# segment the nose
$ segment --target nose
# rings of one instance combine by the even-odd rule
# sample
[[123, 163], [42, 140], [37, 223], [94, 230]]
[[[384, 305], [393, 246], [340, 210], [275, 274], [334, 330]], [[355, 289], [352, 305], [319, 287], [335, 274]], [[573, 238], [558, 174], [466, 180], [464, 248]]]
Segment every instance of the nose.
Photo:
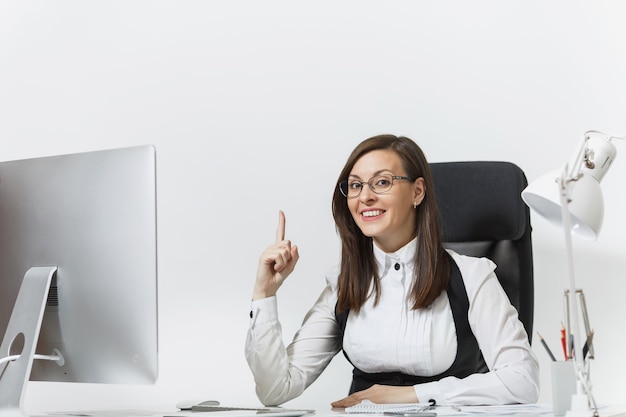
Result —
[[365, 203], [372, 200], [376, 198], [376, 193], [374, 193], [368, 184], [364, 184], [363, 189], [362, 187], [361, 192], [359, 195], [359, 201]]

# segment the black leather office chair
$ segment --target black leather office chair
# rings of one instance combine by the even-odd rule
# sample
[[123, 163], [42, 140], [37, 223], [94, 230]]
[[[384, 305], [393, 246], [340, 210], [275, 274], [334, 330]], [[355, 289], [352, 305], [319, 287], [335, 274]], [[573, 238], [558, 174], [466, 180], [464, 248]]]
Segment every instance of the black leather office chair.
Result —
[[445, 246], [462, 254], [489, 258], [497, 264], [496, 273], [505, 291], [516, 308], [531, 342], [532, 336], [534, 305], [534, 290], [530, 216], [528, 208], [521, 199], [521, 191], [527, 186], [527, 180], [522, 170], [514, 164], [506, 162], [448, 162], [431, 164], [438, 204], [441, 215]]

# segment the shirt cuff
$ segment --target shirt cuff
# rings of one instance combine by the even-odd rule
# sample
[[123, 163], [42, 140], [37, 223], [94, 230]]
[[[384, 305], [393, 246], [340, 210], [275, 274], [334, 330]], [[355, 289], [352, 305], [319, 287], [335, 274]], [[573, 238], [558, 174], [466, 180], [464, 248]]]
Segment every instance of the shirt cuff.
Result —
[[437, 405], [447, 405], [445, 399], [440, 390], [438, 382], [432, 382], [428, 383], [418, 384], [413, 386], [418, 400], [420, 403], [424, 403], [433, 402]]
[[278, 320], [277, 301], [277, 296], [272, 296], [252, 301], [251, 306], [250, 316], [251, 322], [251, 326], [260, 325], [276, 321]]

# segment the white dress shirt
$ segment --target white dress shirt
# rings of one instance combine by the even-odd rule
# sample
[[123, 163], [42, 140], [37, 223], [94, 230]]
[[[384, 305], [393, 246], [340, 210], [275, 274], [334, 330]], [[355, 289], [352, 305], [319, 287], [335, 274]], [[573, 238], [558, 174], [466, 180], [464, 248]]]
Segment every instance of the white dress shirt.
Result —
[[[413, 375], [433, 376], [447, 370], [455, 359], [457, 345], [456, 332], [447, 293], [443, 292], [429, 308], [412, 310], [409, 296], [413, 266], [415, 239], [397, 252], [388, 255], [373, 245], [381, 277], [381, 297], [377, 307], [370, 298], [358, 314], [349, 313], [342, 347], [354, 365], [365, 372], [400, 372]], [[494, 273], [495, 265], [489, 259], [468, 257], [449, 251], [461, 272], [469, 300], [468, 320], [490, 371], [483, 374], [474, 374], [465, 378], [447, 377], [435, 382], [414, 385], [418, 400], [423, 401], [434, 399], [440, 405], [461, 405], [531, 403], [537, 401], [539, 372], [537, 360], [531, 349], [524, 329]], [[255, 379], [258, 398], [266, 405], [281, 404], [298, 396], [317, 378], [336, 354], [341, 351], [339, 329], [335, 318], [336, 290], [338, 271], [336, 267], [326, 276], [327, 286], [306, 316], [302, 325], [287, 348], [283, 345], [281, 328], [277, 313], [276, 296], [252, 301], [252, 315], [246, 343], [246, 357]], [[341, 399], [348, 392], [341, 392], [333, 400]]]

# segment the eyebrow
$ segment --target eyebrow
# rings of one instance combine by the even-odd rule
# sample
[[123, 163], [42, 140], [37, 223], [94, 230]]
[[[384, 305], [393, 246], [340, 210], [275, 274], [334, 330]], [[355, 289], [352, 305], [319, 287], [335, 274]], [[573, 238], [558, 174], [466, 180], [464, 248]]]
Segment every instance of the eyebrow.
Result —
[[[396, 175], [389, 169], [382, 169], [373, 173], [373, 174], [370, 178], [380, 175], [385, 172], [387, 172], [391, 174], [392, 175]], [[349, 177], [355, 177], [353, 178], [361, 179], [361, 177], [357, 175], [351, 174], [349, 174]]]

